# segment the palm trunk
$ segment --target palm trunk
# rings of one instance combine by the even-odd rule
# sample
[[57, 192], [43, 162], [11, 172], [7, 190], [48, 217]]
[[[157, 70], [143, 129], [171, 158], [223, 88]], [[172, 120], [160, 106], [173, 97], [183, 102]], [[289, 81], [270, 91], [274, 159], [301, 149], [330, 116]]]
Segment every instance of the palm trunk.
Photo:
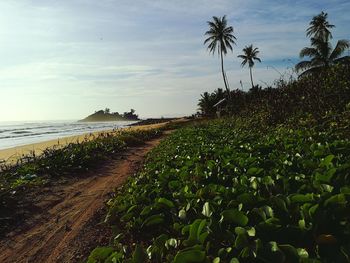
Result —
[[221, 61], [221, 66], [222, 74], [224, 82], [225, 88], [227, 92], [228, 98], [230, 98], [230, 91], [229, 91], [227, 83], [225, 74], [224, 69], [223, 58], [223, 54], [222, 49], [220, 49]]
[[252, 86], [253, 89], [254, 87], [252, 75], [252, 67], [248, 67], [250, 68], [250, 75]]

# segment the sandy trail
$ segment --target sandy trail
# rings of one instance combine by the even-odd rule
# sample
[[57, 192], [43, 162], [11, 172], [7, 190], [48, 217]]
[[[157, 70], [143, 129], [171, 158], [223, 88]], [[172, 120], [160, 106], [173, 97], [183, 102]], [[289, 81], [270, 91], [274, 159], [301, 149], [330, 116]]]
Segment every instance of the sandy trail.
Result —
[[12, 232], [4, 239], [0, 241], [0, 262], [4, 263], [11, 262], [75, 262], [77, 250], [89, 239], [97, 237], [86, 235], [86, 229], [94, 229], [95, 227], [91, 221], [104, 206], [105, 201], [109, 199], [109, 195], [115, 188], [120, 186], [127, 178], [135, 172], [143, 161], [146, 154], [161, 141], [162, 137], [148, 142], [144, 145], [136, 148], [129, 149], [120, 160], [116, 160], [109, 162], [107, 166], [90, 175], [71, 183], [56, 187], [50, 194], [43, 194], [44, 196], [39, 204], [43, 212], [33, 218], [30, 226], [25, 229]]

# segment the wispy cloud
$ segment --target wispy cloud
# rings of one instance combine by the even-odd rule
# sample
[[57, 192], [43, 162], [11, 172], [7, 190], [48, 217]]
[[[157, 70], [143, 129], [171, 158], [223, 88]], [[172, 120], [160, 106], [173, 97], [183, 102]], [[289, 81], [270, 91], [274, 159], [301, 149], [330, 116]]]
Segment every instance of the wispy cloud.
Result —
[[[196, 110], [199, 93], [212, 90], [223, 86], [220, 73], [218, 56], [209, 55], [203, 43], [208, 20], [214, 15], [219, 16], [226, 14], [230, 24], [234, 26], [237, 43], [233, 54], [228, 54], [224, 60], [231, 88], [239, 88], [241, 79], [245, 88], [249, 88], [249, 77], [248, 70], [240, 67], [240, 61], [237, 56], [245, 45], [252, 44], [260, 48], [263, 63], [257, 64], [254, 70], [255, 81], [261, 85], [270, 84], [283, 73], [288, 72], [293, 63], [297, 62], [299, 49], [309, 44], [305, 34], [305, 30], [311, 18], [323, 10], [328, 11], [330, 21], [337, 26], [334, 32], [334, 38], [350, 38], [348, 30], [350, 5], [348, 0], [295, 1], [269, 0], [265, 1], [251, 0], [240, 1], [224, 0], [197, 0], [189, 1], [137, 0], [133, 1], [121, 0], [102, 0], [98, 1], [82, 0], [63, 1], [31, 0], [16, 1], [2, 0], [0, 6], [0, 97], [7, 99], [0, 104], [0, 111], [8, 113], [0, 119], [43, 118], [56, 119], [79, 118], [101, 107], [109, 107], [117, 111], [124, 111], [133, 106], [142, 116], [158, 116], [171, 113], [175, 114], [179, 112], [189, 114]], [[16, 111], [8, 110], [16, 104]]]

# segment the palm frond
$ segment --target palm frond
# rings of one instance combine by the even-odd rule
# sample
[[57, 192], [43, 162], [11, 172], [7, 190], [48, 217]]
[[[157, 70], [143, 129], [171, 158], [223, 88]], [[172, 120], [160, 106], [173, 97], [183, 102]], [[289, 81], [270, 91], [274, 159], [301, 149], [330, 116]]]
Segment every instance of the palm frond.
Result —
[[302, 71], [302, 70], [311, 68], [313, 64], [311, 61], [302, 61], [298, 63], [297, 63], [295, 67], [295, 68], [297, 72]]
[[[211, 21], [206, 21], [209, 26], [209, 30], [205, 32], [205, 34], [203, 35], [209, 36], [204, 42], [205, 45], [208, 44], [208, 50], [212, 53], [216, 51], [216, 48], [220, 54], [221, 51], [223, 54], [227, 54], [228, 50], [234, 51], [232, 46], [237, 43], [235, 43], [236, 38], [233, 34], [233, 27], [231, 26], [227, 26], [227, 21], [226, 16], [220, 17], [213, 16], [213, 20]], [[214, 45], [213, 42], [217, 42]]]
[[328, 18], [328, 14], [324, 12], [322, 12], [318, 15], [313, 17], [309, 24], [310, 25], [307, 29], [305, 34], [309, 37], [313, 37], [328, 41], [328, 39], [332, 39], [332, 35], [330, 31], [330, 29], [335, 27], [335, 26], [329, 23], [327, 19]]
[[304, 48], [300, 51], [299, 56], [300, 58], [307, 57], [315, 57], [319, 56], [318, 50], [315, 48], [310, 47], [306, 47]]
[[334, 60], [334, 63], [339, 64], [343, 64], [350, 65], [350, 56], [345, 56]]
[[257, 57], [254, 57], [254, 60], [256, 60], [260, 62], [261, 64], [261, 59]]
[[318, 67], [313, 67], [306, 70], [300, 74], [299, 75], [298, 77], [301, 78], [306, 76], [320, 73], [323, 69], [324, 68], [320, 66]]
[[330, 55], [330, 60], [334, 60], [338, 58], [342, 55], [344, 51], [350, 47], [350, 42], [347, 40], [343, 39], [338, 41], [336, 46]]
[[242, 51], [243, 51], [243, 55], [239, 55], [238, 57], [243, 59], [243, 62], [240, 64], [243, 66], [247, 63], [248, 63], [249, 67], [253, 67], [255, 63], [254, 64], [254, 60], [261, 62], [261, 59], [256, 56], [260, 53], [259, 52], [258, 48], [253, 48], [253, 47], [252, 43], [251, 45], [245, 47]]

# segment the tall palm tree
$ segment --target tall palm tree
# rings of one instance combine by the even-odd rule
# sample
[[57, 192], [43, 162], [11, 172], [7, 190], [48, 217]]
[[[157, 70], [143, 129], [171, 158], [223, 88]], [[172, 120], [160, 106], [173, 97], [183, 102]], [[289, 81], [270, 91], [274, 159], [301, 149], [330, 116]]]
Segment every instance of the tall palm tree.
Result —
[[320, 39], [323, 39], [324, 41], [328, 41], [328, 39], [332, 39], [332, 35], [330, 31], [330, 29], [334, 28], [336, 26], [331, 24], [327, 21], [328, 14], [322, 11], [319, 15], [313, 17], [309, 24], [309, 28], [307, 28], [306, 33], [307, 37], [312, 37]]
[[251, 80], [252, 88], [254, 87], [252, 73], [252, 68], [255, 64], [254, 60], [261, 62], [261, 59], [256, 56], [260, 53], [259, 52], [258, 48], [253, 48], [253, 47], [252, 43], [251, 45], [247, 46], [242, 50], [244, 54], [238, 56], [238, 57], [243, 59], [241, 66], [244, 67], [248, 62], [248, 64], [250, 71], [250, 76]]
[[209, 52], [214, 54], [217, 49], [219, 56], [220, 54], [221, 62], [221, 69], [225, 87], [228, 95], [230, 94], [227, 81], [226, 75], [224, 70], [223, 55], [227, 55], [228, 50], [234, 51], [232, 45], [236, 44], [235, 42], [236, 38], [233, 34], [233, 27], [227, 25], [226, 16], [220, 17], [213, 16], [213, 21], [207, 21], [209, 26], [209, 30], [205, 32], [205, 36], [209, 37], [204, 41], [204, 45], [208, 44], [208, 48]]
[[302, 76], [320, 72], [326, 69], [330, 66], [334, 64], [350, 64], [350, 56], [342, 56], [345, 50], [350, 47], [350, 42], [344, 39], [338, 41], [334, 49], [333, 50], [332, 45], [329, 40], [333, 37], [329, 29], [336, 27], [330, 24], [327, 20], [327, 13], [322, 12], [322, 13], [316, 16], [311, 20], [310, 25], [306, 32], [306, 36], [311, 36], [311, 47], [307, 47], [303, 48], [300, 52], [300, 58], [309, 57], [311, 60], [300, 61], [296, 66], [296, 70], [299, 71], [305, 70], [298, 76]]

